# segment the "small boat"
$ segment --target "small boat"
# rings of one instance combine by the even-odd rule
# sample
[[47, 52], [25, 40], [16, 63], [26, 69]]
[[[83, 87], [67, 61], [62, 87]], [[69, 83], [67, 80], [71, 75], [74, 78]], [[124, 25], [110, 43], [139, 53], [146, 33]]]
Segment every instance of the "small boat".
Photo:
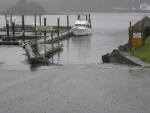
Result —
[[89, 20], [89, 18], [88, 20], [86, 16], [86, 18], [81, 18], [80, 15], [79, 15], [75, 23], [75, 25], [71, 30], [71, 31], [74, 36], [83, 36], [92, 34], [91, 22], [90, 24]]

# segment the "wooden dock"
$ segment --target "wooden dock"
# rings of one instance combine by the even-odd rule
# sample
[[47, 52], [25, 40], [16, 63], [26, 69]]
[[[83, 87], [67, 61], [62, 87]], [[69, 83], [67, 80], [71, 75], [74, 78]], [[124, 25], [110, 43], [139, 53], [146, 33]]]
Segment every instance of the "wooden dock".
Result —
[[62, 50], [63, 45], [58, 45], [60, 46], [55, 46], [54, 48], [48, 49], [44, 55], [46, 58], [52, 57], [51, 56], [51, 55], [60, 50]]
[[52, 44], [52, 43], [60, 41], [70, 37], [71, 35], [72, 37], [72, 33], [69, 31], [64, 33], [63, 33], [58, 37], [59, 36], [55, 36], [51, 39], [45, 41], [41, 41], [40, 44]]
[[[20, 25], [16, 25], [14, 19], [12, 22], [12, 16], [11, 14], [11, 18], [8, 19], [6, 14], [5, 16], [6, 24], [3, 28], [0, 28], [0, 31], [5, 32], [7, 33], [5, 34], [0, 35], [0, 39], [2, 40], [0, 43], [0, 45], [18, 45], [20, 44], [19, 42], [24, 42], [23, 47], [24, 47], [28, 57], [30, 63], [32, 64], [41, 63], [48, 64], [50, 63], [48, 59], [49, 58], [56, 52], [63, 49], [63, 45], [59, 44], [59, 41], [69, 38], [73, 34], [69, 30], [73, 27], [69, 26], [69, 17], [67, 14], [67, 22], [66, 26], [60, 26], [60, 18], [57, 18], [57, 25], [55, 26], [51, 26], [47, 25], [46, 20], [46, 18], [44, 18], [44, 25], [41, 25], [41, 15], [39, 16], [40, 18], [40, 24], [38, 27], [36, 24], [36, 17], [37, 16], [35, 13], [35, 24], [31, 26], [32, 25], [25, 25], [25, 19], [24, 15], [20, 16], [22, 17], [22, 24]], [[42, 46], [39, 44], [52, 44], [52, 47], [44, 51], [41, 55], [38, 49], [40, 48], [37, 48]], [[54, 42], [58, 42], [58, 45], [54, 47]], [[50, 35], [48, 38], [47, 34], [51, 34], [51, 38]], [[49, 46], [45, 45], [43, 45], [47, 47]], [[41, 33], [40, 35], [37, 33]], [[18, 40], [21, 40], [19, 41], [18, 43]], [[34, 32], [34, 36], [33, 34]], [[44, 42], [43, 40], [44, 38]], [[53, 57], [52, 58], [53, 60]]]
[[6, 41], [2, 41], [1, 43], [0, 41], [0, 45], [19, 45], [19, 42]]

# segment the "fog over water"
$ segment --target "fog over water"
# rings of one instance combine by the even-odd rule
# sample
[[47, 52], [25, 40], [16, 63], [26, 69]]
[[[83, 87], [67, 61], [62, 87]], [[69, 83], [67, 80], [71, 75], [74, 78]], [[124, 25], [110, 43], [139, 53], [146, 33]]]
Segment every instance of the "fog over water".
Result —
[[47, 13], [48, 12], [100, 12], [109, 11], [109, 12], [113, 10], [114, 8], [119, 7], [126, 8], [130, 8], [134, 7], [139, 8], [139, 6], [143, 3], [147, 3], [150, 1], [148, 0], [91, 0], [58, 0], [27, 0], [1, 0], [0, 3], [0, 12], [5, 10], [14, 5], [19, 1], [25, 1], [29, 2], [32, 1], [39, 3], [43, 6]]

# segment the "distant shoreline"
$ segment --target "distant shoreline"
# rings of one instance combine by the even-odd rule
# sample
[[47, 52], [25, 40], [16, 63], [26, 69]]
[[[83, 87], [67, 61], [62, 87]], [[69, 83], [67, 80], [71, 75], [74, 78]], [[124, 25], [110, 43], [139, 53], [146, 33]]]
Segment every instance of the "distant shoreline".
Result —
[[[115, 10], [111, 12], [54, 12], [40, 13], [31, 14], [29, 13], [30, 14], [26, 13], [21, 13], [23, 14], [19, 13], [21, 14], [17, 13], [12, 13], [12, 15], [36, 15], [34, 14], [38, 15], [42, 14], [40, 15], [73, 15], [82, 14], [80, 15], [85, 14], [99, 13], [150, 13], [150, 11], [135, 10]], [[6, 15], [4, 13], [0, 13], [0, 15]], [[6, 14], [9, 15], [11, 15], [11, 13]]]
[[115, 12], [128, 13], [150, 13], [150, 10], [115, 10]]

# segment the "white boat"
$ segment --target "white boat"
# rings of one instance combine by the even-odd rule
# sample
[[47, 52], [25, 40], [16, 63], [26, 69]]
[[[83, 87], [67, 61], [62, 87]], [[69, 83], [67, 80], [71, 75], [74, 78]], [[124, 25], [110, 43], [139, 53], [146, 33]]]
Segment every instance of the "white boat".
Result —
[[77, 21], [76, 19], [75, 25], [71, 30], [72, 34], [76, 36], [83, 36], [92, 34], [91, 24], [90, 24], [88, 19], [87, 18], [83, 19], [79, 18], [81, 17], [79, 15]]

